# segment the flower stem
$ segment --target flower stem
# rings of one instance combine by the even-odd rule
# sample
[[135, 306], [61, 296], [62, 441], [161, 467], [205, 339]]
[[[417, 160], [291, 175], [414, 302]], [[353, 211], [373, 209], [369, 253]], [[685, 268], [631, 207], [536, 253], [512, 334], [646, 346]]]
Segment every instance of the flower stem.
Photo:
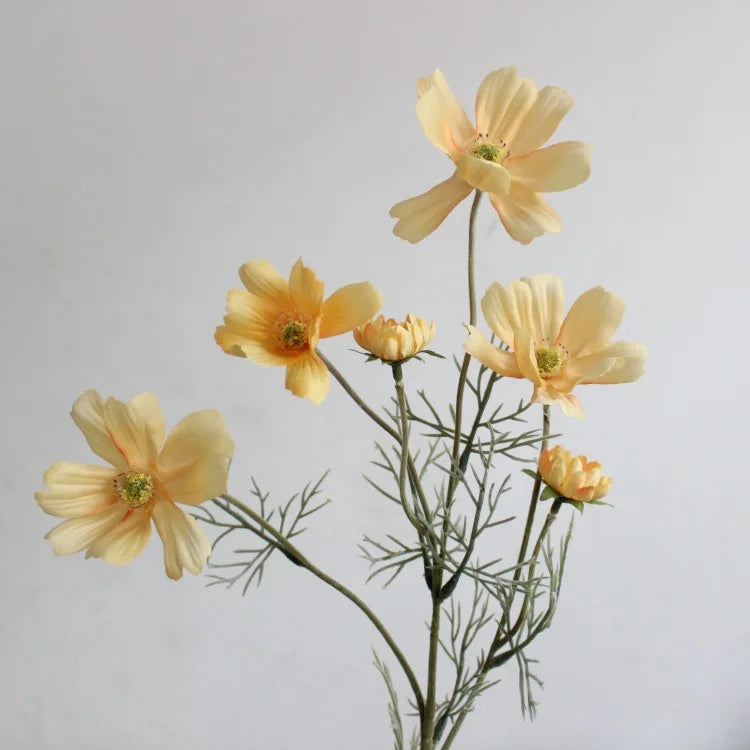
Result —
[[261, 516], [239, 500], [228, 493], [224, 493], [220, 497], [246, 515], [265, 530], [303, 566], [318, 578], [333, 588], [355, 604], [366, 616], [372, 623], [384, 639], [402, 668], [413, 690], [417, 707], [420, 717], [424, 716], [425, 704], [419, 683], [413, 671], [406, 658], [387, 629], [371, 609], [352, 591], [317, 567], [289, 540]]

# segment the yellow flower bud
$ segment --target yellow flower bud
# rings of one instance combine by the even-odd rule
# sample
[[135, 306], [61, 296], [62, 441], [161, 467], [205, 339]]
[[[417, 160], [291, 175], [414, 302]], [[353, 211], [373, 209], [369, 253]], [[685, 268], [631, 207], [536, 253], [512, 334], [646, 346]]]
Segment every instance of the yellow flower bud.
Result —
[[423, 318], [416, 318], [409, 314], [404, 322], [399, 322], [392, 318], [388, 319], [381, 315], [374, 319], [358, 326], [353, 329], [353, 334], [357, 343], [376, 357], [387, 362], [398, 362], [412, 357], [425, 349], [431, 341], [435, 332], [435, 325], [433, 321], [429, 326]]
[[584, 455], [575, 456], [559, 445], [549, 450], [544, 450], [540, 456], [538, 464], [538, 470], [544, 482], [554, 490], [562, 497], [571, 500], [585, 502], [600, 499], [606, 495], [612, 485], [612, 479], [602, 475], [601, 467], [599, 463], [595, 461], [589, 462]]

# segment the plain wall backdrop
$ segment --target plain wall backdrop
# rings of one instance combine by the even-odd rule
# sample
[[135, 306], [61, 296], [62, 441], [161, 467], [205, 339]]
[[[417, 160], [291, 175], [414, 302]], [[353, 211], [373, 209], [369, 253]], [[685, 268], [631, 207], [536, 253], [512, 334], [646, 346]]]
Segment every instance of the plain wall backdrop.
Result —
[[[55, 559], [43, 536], [54, 523], [33, 501], [47, 466], [57, 460], [97, 462], [67, 414], [75, 398], [89, 386], [125, 400], [146, 389], [158, 394], [170, 427], [191, 410], [219, 408], [237, 444], [229, 490], [246, 499], [251, 474], [280, 502], [331, 466], [324, 492], [334, 500], [299, 541], [304, 551], [371, 602], [424, 674], [428, 597], [415, 570], [386, 590], [364, 582], [368, 571], [356, 548], [362, 534], [404, 530], [402, 519], [362, 481], [378, 433], [335, 384], [320, 408], [283, 391], [283, 373], [223, 355], [212, 340], [239, 265], [250, 258], [267, 258], [285, 274], [300, 255], [332, 289], [367, 278], [380, 289], [390, 316], [412, 312], [437, 320], [436, 350], [460, 353], [466, 312], [464, 273], [468, 201], [417, 247], [392, 237], [388, 208], [448, 177], [450, 164], [425, 139], [414, 112], [416, 79], [440, 67], [468, 112], [486, 72], [512, 63], [538, 83], [562, 85], [577, 101], [553, 139], [593, 143], [592, 176], [582, 187], [550, 196], [565, 228], [523, 247], [508, 238], [485, 200], [478, 219], [478, 287], [544, 271], [562, 275], [568, 301], [599, 283], [621, 294], [629, 305], [617, 338], [645, 342], [651, 351], [645, 376], [638, 384], [579, 389], [588, 417], [579, 424], [553, 410], [553, 426], [572, 449], [597, 457], [615, 478], [610, 509], [593, 509], [578, 520], [556, 622], [532, 647], [545, 683], [536, 723], [522, 720], [513, 665], [467, 721], [455, 748], [589, 750], [741, 750], [750, 747], [750, 608], [747, 597], [747, 502], [748, 248], [748, 7], [744, 2], [544, 0], [468, 3], [220, 0], [40, 1], [1, 4], [0, 47], [3, 112], [0, 118], [0, 301], [3, 349], [0, 452], [2, 575], [0, 579], [0, 749], [47, 750], [194, 748], [391, 748], [383, 682], [371, 664], [371, 645], [388, 661], [406, 702], [405, 683], [374, 629], [351, 604], [281, 558], [271, 561], [260, 590], [205, 589], [206, 577], [167, 580], [157, 537], [136, 563], [122, 569], [78, 556]], [[342, 336], [324, 349], [374, 405], [391, 398], [389, 372], [350, 353], [351, 338]], [[435, 361], [409, 369], [444, 404], [455, 386], [452, 363]], [[524, 509], [529, 488], [518, 472], [508, 507]], [[508, 386], [515, 398], [530, 393], [528, 382]]]

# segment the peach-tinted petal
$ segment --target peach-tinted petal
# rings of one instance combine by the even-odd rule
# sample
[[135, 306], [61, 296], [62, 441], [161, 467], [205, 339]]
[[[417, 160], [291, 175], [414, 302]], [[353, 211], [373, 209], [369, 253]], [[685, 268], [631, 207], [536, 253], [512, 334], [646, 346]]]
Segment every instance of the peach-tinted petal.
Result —
[[44, 481], [50, 489], [35, 492], [35, 498], [44, 511], [51, 515], [66, 518], [76, 518], [95, 514], [104, 510], [115, 502], [114, 486], [115, 470], [107, 467], [67, 462], [57, 462], [49, 467], [44, 476]]
[[119, 523], [95, 539], [87, 549], [86, 558], [102, 558], [107, 562], [119, 565], [124, 565], [133, 561], [146, 547], [151, 535], [151, 520], [149, 512], [139, 511], [134, 511]]
[[573, 304], [563, 323], [557, 340], [567, 351], [571, 358], [580, 357], [600, 349], [606, 345], [619, 325], [625, 308], [624, 301], [617, 295], [600, 286], [588, 290], [579, 296]]
[[275, 270], [271, 264], [264, 260], [251, 260], [242, 265], [239, 270], [239, 277], [248, 291], [280, 310], [290, 311], [293, 306], [289, 292], [288, 281]]
[[559, 217], [555, 211], [540, 195], [517, 183], [512, 183], [510, 191], [503, 195], [490, 195], [491, 202], [496, 210], [503, 225], [510, 236], [522, 244], [528, 244], [535, 238], [547, 232], [556, 233], [561, 231], [561, 223]]
[[229, 459], [234, 451], [234, 443], [227, 430], [222, 416], [216, 410], [204, 410], [190, 414], [178, 423], [171, 431], [157, 461], [158, 475], [171, 501], [192, 504], [196, 504], [219, 495], [226, 490]]
[[555, 86], [545, 86], [539, 92], [534, 104], [525, 116], [512, 145], [513, 153], [520, 156], [543, 146], [553, 134], [561, 121], [574, 104], [573, 98], [564, 90]]
[[615, 362], [606, 372], [598, 374], [591, 369], [582, 377], [581, 384], [611, 384], [633, 382], [639, 379], [644, 372], [647, 355], [647, 349], [644, 345], [630, 342], [615, 342], [588, 356], [602, 356], [615, 357]]
[[425, 193], [398, 203], [393, 206], [390, 212], [391, 217], [398, 219], [392, 231], [395, 235], [412, 243], [416, 243], [423, 239], [435, 230], [458, 204], [467, 197], [472, 190], [472, 186], [460, 178], [456, 172], [449, 179], [437, 185]]
[[586, 180], [590, 173], [589, 145], [578, 142], [564, 142], [517, 157], [507, 158], [505, 165], [514, 182], [518, 183], [535, 192], [554, 192], [572, 188]]
[[514, 348], [514, 329], [523, 328], [531, 332], [532, 308], [531, 289], [522, 279], [510, 284], [507, 289], [495, 281], [487, 290], [481, 301], [481, 307], [485, 318], [492, 331], [499, 339], [510, 347]]
[[97, 391], [91, 389], [82, 394], [75, 402], [71, 411], [71, 415], [75, 423], [80, 429], [93, 452], [117, 468], [122, 469], [127, 467], [127, 461], [114, 443], [104, 423], [104, 401]]
[[519, 369], [515, 357], [512, 353], [500, 349], [487, 340], [485, 336], [474, 326], [466, 325], [470, 335], [464, 345], [464, 350], [493, 371], [505, 376], [516, 378], [523, 378], [524, 376]]
[[492, 139], [505, 141], [513, 151], [513, 140], [525, 116], [532, 107], [537, 96], [536, 86], [532, 80], [518, 77], [515, 67], [507, 67], [489, 73], [481, 83], [476, 98], [476, 118], [477, 132], [486, 134]]
[[511, 177], [502, 165], [481, 159], [465, 152], [460, 155], [457, 165], [457, 175], [474, 188], [487, 193], [507, 193], [511, 184]]
[[104, 419], [105, 425], [115, 444], [126, 459], [129, 466], [144, 469], [152, 465], [161, 446], [164, 433], [164, 419], [154, 394], [143, 393], [126, 403], [111, 397], [104, 404]]
[[537, 365], [533, 341], [529, 332], [517, 327], [514, 331], [514, 346], [516, 357], [517, 365], [523, 376], [538, 386], [542, 385], [542, 380], [539, 373]]
[[55, 556], [77, 553], [89, 546], [98, 536], [104, 533], [121, 521], [128, 511], [128, 507], [123, 503], [117, 503], [96, 514], [78, 518], [70, 518], [52, 529], [45, 537], [51, 542]]
[[303, 314], [313, 318], [319, 315], [323, 299], [324, 287], [323, 282], [319, 281], [314, 271], [310, 268], [305, 266], [300, 258], [294, 265], [290, 273], [289, 284], [289, 290], [296, 309]]
[[555, 399], [555, 401], [560, 404], [563, 413], [577, 419], [583, 419], [584, 415], [584, 410], [578, 398], [571, 393], [557, 393]]
[[322, 303], [321, 318], [319, 338], [326, 338], [347, 332], [371, 318], [381, 309], [383, 302], [380, 294], [370, 282], [361, 282], [345, 286], [335, 292]]
[[452, 92], [440, 70], [435, 70], [434, 73], [418, 81], [418, 101], [416, 107], [417, 116], [427, 137], [434, 146], [456, 160], [464, 143], [474, 135], [474, 130], [464, 110]]
[[155, 504], [152, 516], [164, 547], [164, 560], [166, 572], [169, 578], [177, 580], [183, 576], [183, 568], [194, 574], [199, 574], [211, 551], [211, 546], [205, 534], [197, 522], [170, 501], [160, 501]]
[[307, 398], [316, 404], [320, 404], [327, 394], [330, 387], [330, 380], [327, 368], [319, 357], [312, 351], [300, 357], [295, 361], [287, 366], [285, 384], [286, 388], [299, 397]]
[[532, 319], [530, 325], [521, 326], [533, 333], [536, 343], [549, 345], [553, 344], [559, 331], [563, 319], [564, 301], [564, 295], [561, 277], [554, 274], [537, 274], [530, 277], [524, 277], [521, 281], [530, 287], [532, 301], [531, 310]]

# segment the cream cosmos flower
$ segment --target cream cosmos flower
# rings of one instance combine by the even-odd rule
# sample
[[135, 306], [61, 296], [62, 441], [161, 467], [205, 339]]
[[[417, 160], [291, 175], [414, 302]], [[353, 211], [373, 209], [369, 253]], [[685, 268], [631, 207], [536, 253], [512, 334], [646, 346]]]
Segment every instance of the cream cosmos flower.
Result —
[[597, 461], [589, 462], [584, 455], [574, 456], [559, 444], [550, 450], [545, 450], [541, 453], [538, 464], [539, 473], [545, 483], [549, 486], [560, 496], [573, 501], [589, 502], [599, 500], [606, 495], [612, 485], [612, 479], [602, 475], [601, 466]]
[[481, 306], [488, 325], [493, 332], [511, 350], [507, 351], [492, 345], [478, 329], [468, 325], [470, 335], [465, 345], [465, 350], [495, 372], [509, 377], [529, 379], [534, 385], [533, 400], [545, 404], [559, 403], [566, 414], [580, 418], [584, 412], [572, 391], [578, 384], [609, 384], [636, 381], [644, 371], [646, 349], [643, 345], [623, 341], [610, 343], [610, 338], [618, 327], [624, 311], [624, 303], [619, 296], [601, 287], [594, 287], [577, 298], [564, 320], [563, 315], [564, 300], [561, 278], [551, 274], [541, 274], [514, 282], [506, 288], [497, 283], [492, 284], [482, 299]]
[[387, 362], [396, 362], [410, 358], [422, 351], [430, 344], [435, 332], [435, 323], [427, 324], [424, 319], [415, 317], [409, 314], [404, 322], [399, 322], [392, 318], [387, 320], [382, 314], [377, 318], [362, 324], [353, 330], [353, 335], [357, 343], [376, 357]]
[[218, 412], [208, 409], [190, 414], [175, 426], [166, 438], [164, 418], [155, 396], [145, 392], [125, 403], [110, 397], [105, 402], [95, 390], [89, 390], [75, 401], [71, 415], [93, 451], [112, 467], [64, 462], [55, 463], [45, 472], [44, 479], [49, 488], [34, 494], [39, 504], [47, 514], [68, 519], [46, 534], [56, 555], [71, 554], [86, 550], [86, 557], [98, 557], [115, 564], [127, 564], [142, 552], [150, 538], [152, 519], [163, 542], [166, 573], [172, 579], [181, 579], [184, 568], [194, 574], [199, 573], [212, 548], [200, 525], [175, 504], [195, 505], [225, 492], [228, 468], [234, 445]]
[[382, 298], [371, 283], [364, 282], [346, 285], [323, 300], [324, 285], [300, 258], [293, 267], [288, 282], [265, 260], [251, 260], [239, 268], [239, 276], [247, 290], [230, 290], [227, 297], [227, 312], [223, 325], [217, 328], [214, 339], [227, 354], [248, 358], [262, 366], [286, 366], [286, 388], [298, 396], [305, 397], [318, 404], [326, 397], [330, 384], [327, 368], [315, 352], [319, 339], [342, 334], [369, 319], [382, 307]]
[[509, 235], [524, 245], [545, 232], [560, 232], [561, 224], [558, 214], [538, 193], [566, 190], [586, 180], [590, 171], [588, 145], [578, 142], [564, 142], [542, 149], [573, 104], [573, 100], [567, 92], [555, 86], [546, 86], [538, 91], [532, 80], [519, 77], [514, 66], [490, 72], [481, 84], [476, 97], [476, 127], [473, 126], [439, 70], [418, 81], [417, 114], [425, 134], [434, 146], [449, 156], [456, 168], [453, 175], [424, 194], [397, 204], [391, 209], [391, 216], [399, 220], [393, 229], [396, 235], [413, 243], [418, 242], [436, 229], [453, 209], [475, 189], [488, 193], [491, 201]]

